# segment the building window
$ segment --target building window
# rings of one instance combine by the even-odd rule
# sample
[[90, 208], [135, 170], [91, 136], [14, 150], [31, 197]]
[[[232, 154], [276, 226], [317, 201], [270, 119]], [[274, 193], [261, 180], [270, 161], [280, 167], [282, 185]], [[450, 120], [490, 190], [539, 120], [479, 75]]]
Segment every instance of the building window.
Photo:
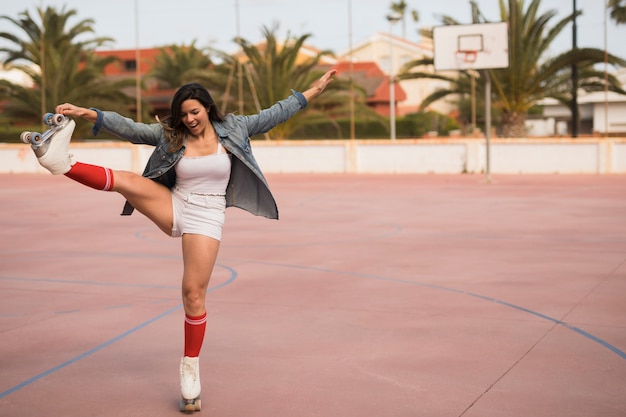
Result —
[[129, 72], [131, 71], [135, 71], [137, 67], [136, 62], [136, 60], [125, 60], [124, 63], [124, 70]]

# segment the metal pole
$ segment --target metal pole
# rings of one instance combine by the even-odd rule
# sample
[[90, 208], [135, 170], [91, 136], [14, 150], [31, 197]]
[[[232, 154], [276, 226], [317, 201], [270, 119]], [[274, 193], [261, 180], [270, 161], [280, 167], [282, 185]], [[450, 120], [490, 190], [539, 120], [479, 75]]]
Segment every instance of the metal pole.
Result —
[[473, 136], [476, 129], [476, 80], [474, 71], [470, 72], [471, 84], [471, 132]]
[[142, 122], [141, 90], [140, 86], [141, 82], [140, 67], [140, 61], [139, 38], [139, 19], [138, 4], [138, 0], [135, 0], [135, 40], [136, 44], [135, 51], [135, 67], [136, 77], [135, 75], [136, 105], [137, 121]]
[[386, 17], [390, 23], [390, 36], [389, 40], [390, 54], [389, 84], [389, 89], [390, 119], [390, 138], [392, 141], [396, 139], [396, 131], [395, 108], [395, 89], [394, 70], [393, 43], [393, 37], [392, 30], [393, 24], [400, 20], [401, 16], [397, 14], [391, 14]]
[[[236, 55], [237, 63], [238, 89], [238, 104], [239, 114], [242, 115], [244, 114], [243, 83], [243, 76], [242, 65], [241, 61], [242, 57]], [[236, 24], [237, 38], [240, 39], [240, 15], [239, 0], [235, 0], [236, 16]]]
[[609, 110], [608, 105], [608, 54], [607, 21], [608, 9], [609, 7], [608, 0], [606, 0], [605, 4], [604, 23], [604, 66], [605, 98], [604, 107], [605, 111], [604, 124], [604, 138], [608, 137], [609, 133], [608, 114]]
[[486, 177], [487, 182], [491, 182], [490, 153], [490, 144], [491, 122], [491, 81], [488, 69], [483, 71], [485, 82], [485, 128], [486, 150], [486, 165], [485, 169]]
[[[574, 138], [578, 137], [578, 126], [579, 122], [578, 105], [578, 97], [577, 93], [578, 85], [578, 68], [577, 64], [572, 64], [572, 103], [571, 107], [572, 119], [572, 137]], [[576, 0], [573, 0], [573, 21], [572, 44], [572, 48], [575, 52], [577, 48], [577, 34], [576, 15], [577, 11], [576, 4]]]
[[350, 139], [353, 140], [355, 139], [355, 108], [354, 85], [354, 73], [353, 56], [352, 33], [352, 1], [348, 0], [348, 15], [349, 19], [348, 23], [349, 31], [349, 62], [350, 84]]
[[43, 115], [47, 112], [46, 105], [46, 67], [45, 62], [46, 58], [45, 51], [45, 36], [43, 4], [40, 7], [41, 24], [40, 33], [40, 61], [41, 80], [40, 84], [41, 102], [41, 116], [40, 120], [42, 124], [42, 131], [47, 127], [43, 121]]
[[[390, 36], [390, 65], [389, 82], [390, 120], [390, 136], [391, 140], [395, 140], [396, 138], [395, 107], [395, 96], [394, 79], [393, 56], [393, 40]], [[390, 35], [391, 33], [391, 23], [390, 25]]]

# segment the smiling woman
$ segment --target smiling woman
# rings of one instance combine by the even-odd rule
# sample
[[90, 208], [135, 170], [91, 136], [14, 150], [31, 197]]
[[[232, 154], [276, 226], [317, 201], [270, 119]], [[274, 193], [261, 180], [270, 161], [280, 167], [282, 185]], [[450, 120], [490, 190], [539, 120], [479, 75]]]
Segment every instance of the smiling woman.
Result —
[[196, 83], [189, 83], [179, 88], [173, 99], [171, 116], [161, 123], [168, 138], [171, 151], [178, 151], [185, 144], [185, 156], [201, 156], [216, 153], [218, 142], [216, 131], [211, 127], [211, 121], [224, 122], [224, 116], [219, 112], [211, 95], [204, 87]]
[[[198, 83], [186, 84], [179, 88], [172, 99], [170, 116], [159, 122], [150, 124], [139, 123], [113, 112], [81, 107], [68, 103], [58, 105], [55, 110], [64, 123], [54, 129], [54, 134], [44, 134], [44, 140], [31, 145], [41, 165], [54, 174], [62, 174], [94, 189], [118, 192], [128, 200], [122, 214], [131, 214], [135, 208], [151, 220], [161, 230], [171, 237], [181, 237], [183, 261], [182, 295], [185, 314], [184, 325], [184, 353], [180, 363], [181, 411], [200, 411], [200, 395], [199, 356], [203, 342], [207, 319], [205, 301], [208, 286], [218, 253], [225, 216], [225, 208], [231, 206], [239, 207], [252, 213], [274, 219], [278, 219], [278, 210], [270, 189], [250, 149], [250, 136], [268, 131], [306, 107], [309, 101], [321, 93], [333, 79], [336, 70], [330, 70], [303, 93], [293, 91], [293, 95], [254, 115], [223, 115], [219, 113], [209, 92]], [[66, 121], [65, 117], [80, 117], [94, 123], [93, 132], [96, 136], [101, 128], [132, 143], [151, 145], [155, 147], [142, 176], [126, 171], [115, 171], [108, 168], [76, 162], [69, 152], [69, 144], [75, 125], [73, 120]]]

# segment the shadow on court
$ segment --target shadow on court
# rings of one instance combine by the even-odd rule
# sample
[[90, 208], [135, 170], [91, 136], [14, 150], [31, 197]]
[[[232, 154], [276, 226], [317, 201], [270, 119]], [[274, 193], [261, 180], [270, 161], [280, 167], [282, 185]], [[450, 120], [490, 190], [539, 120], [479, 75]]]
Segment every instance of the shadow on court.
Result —
[[[495, 176], [492, 184], [474, 175], [284, 175], [268, 176], [278, 202], [281, 221], [272, 221], [229, 208], [221, 251], [209, 290], [207, 334], [201, 356], [203, 415], [250, 417], [440, 417], [624, 417], [626, 410], [626, 176]], [[183, 313], [180, 300], [181, 256], [179, 239], [168, 238], [142, 216], [119, 217], [124, 200], [117, 194], [93, 191], [66, 178], [47, 175], [0, 175], [0, 416], [177, 416], [178, 412], [178, 365], [183, 345]]]

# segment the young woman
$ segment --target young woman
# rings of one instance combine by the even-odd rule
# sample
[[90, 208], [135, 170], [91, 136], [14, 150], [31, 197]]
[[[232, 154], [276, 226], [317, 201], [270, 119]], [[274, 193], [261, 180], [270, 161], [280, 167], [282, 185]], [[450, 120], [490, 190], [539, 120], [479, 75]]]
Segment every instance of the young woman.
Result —
[[301, 93], [293, 91], [293, 95], [254, 115], [247, 116], [228, 114], [220, 114], [209, 92], [198, 83], [185, 84], [176, 91], [171, 104], [171, 115], [165, 120], [150, 124], [137, 123], [116, 113], [81, 107], [68, 103], [57, 105], [55, 112], [70, 117], [80, 117], [94, 123], [93, 131], [95, 135], [102, 129], [135, 144], [147, 144], [155, 147], [142, 176], [129, 172], [76, 162], [69, 153], [69, 144], [75, 124], [72, 119], [40, 147], [32, 146], [40, 164], [54, 174], [63, 175], [95, 189], [118, 192], [128, 200], [121, 214], [130, 214], [136, 209], [150, 219], [165, 233], [173, 237], [181, 237], [183, 261], [182, 296], [185, 314], [184, 331], [184, 353], [180, 363], [181, 395], [181, 411], [199, 410], [201, 389], [198, 359], [203, 342], [206, 324], [205, 295], [218, 252], [226, 207], [236, 206], [254, 214], [276, 219], [278, 215], [276, 204], [265, 179], [250, 149], [250, 136], [262, 133], [287, 120], [323, 91], [332, 80], [336, 70], [330, 70], [315, 82], [311, 88]]

